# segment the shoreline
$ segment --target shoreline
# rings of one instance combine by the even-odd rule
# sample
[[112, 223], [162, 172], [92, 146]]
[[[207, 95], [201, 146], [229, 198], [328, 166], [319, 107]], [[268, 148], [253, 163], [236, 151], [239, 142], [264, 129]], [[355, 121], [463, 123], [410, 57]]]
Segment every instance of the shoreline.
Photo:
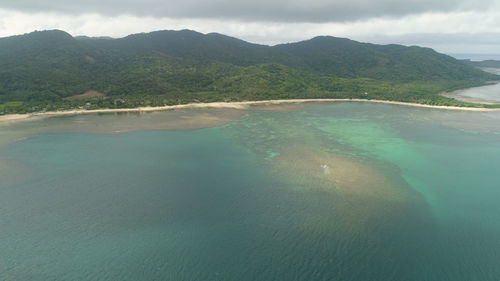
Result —
[[406, 102], [379, 100], [355, 99], [287, 99], [285, 100], [268, 100], [252, 101], [230, 102], [191, 103], [185, 104], [167, 106], [151, 107], [122, 108], [116, 109], [99, 109], [87, 110], [77, 109], [60, 111], [40, 112], [21, 114], [9, 114], [0, 116], [0, 122], [25, 120], [37, 117], [43, 118], [46, 117], [84, 114], [105, 113], [128, 112], [146, 112], [163, 111], [179, 109], [196, 108], [222, 108], [245, 109], [252, 105], [265, 105], [267, 104], [274, 105], [290, 103], [323, 102], [362, 102], [377, 103], [397, 105], [426, 108], [463, 111], [485, 112], [500, 111], [500, 108], [480, 108], [468, 107], [446, 106], [431, 105]]

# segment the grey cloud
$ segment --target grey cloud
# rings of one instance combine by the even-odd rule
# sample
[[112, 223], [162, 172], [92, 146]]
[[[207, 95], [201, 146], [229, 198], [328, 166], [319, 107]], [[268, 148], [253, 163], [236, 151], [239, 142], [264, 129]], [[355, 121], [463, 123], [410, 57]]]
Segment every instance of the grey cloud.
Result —
[[59, 12], [70, 14], [95, 13], [112, 16], [126, 14], [141, 16], [180, 18], [197, 18], [230, 19], [246, 21], [301, 22], [333, 22], [352, 21], [378, 17], [395, 17], [434, 11], [446, 12], [448, 11], [489, 9], [497, 0], [485, 0], [481, 1], [467, 0], [377, 0], [258, 0], [173, 0], [169, 1], [161, 0], [98, 0], [77, 1], [57, 0], [1, 0], [0, 8], [29, 12]]

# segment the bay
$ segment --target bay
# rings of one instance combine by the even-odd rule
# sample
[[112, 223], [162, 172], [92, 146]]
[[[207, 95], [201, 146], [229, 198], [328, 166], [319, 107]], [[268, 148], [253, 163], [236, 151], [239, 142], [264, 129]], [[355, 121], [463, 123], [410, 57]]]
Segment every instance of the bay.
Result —
[[41, 119], [0, 125], [0, 275], [2, 280], [466, 280], [498, 280], [500, 252], [500, 172], [500, 114], [496, 112], [464, 112], [368, 103], [315, 103], [266, 107], [251, 107], [245, 110], [223, 109], [195, 109], [144, 114], [104, 114]]

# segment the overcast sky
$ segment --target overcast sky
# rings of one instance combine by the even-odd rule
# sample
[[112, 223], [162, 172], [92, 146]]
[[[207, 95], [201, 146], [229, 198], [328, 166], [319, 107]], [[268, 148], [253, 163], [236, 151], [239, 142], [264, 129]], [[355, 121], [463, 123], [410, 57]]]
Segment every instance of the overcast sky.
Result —
[[132, 33], [166, 29], [191, 29], [205, 33], [217, 32], [233, 36], [256, 43], [273, 44], [303, 40], [319, 35], [329, 35], [376, 43], [395, 43], [433, 47], [439, 51], [454, 54], [461, 53], [500, 54], [500, 0], [252, 0], [85, 0], [0, 0], [0, 36], [8, 36], [30, 32], [34, 30], [61, 29], [75, 35], [122, 37]]

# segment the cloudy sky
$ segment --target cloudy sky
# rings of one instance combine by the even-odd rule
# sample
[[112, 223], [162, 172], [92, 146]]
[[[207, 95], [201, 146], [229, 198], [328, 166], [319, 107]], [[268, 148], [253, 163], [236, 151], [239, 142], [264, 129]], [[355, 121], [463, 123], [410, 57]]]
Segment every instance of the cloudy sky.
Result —
[[79, 0], [0, 0], [0, 37], [47, 29], [62, 29], [74, 35], [103, 36], [120, 37], [133, 33], [165, 29], [193, 29], [204, 33], [217, 32], [237, 37], [254, 43], [273, 44], [303, 40], [319, 35], [329, 35], [376, 43], [395, 43], [428, 46], [449, 54], [471, 53], [480, 54], [500, 54], [500, 0], [252, 0]]

